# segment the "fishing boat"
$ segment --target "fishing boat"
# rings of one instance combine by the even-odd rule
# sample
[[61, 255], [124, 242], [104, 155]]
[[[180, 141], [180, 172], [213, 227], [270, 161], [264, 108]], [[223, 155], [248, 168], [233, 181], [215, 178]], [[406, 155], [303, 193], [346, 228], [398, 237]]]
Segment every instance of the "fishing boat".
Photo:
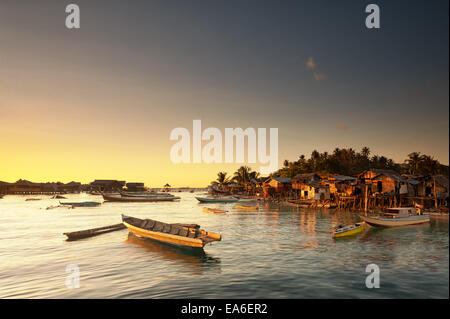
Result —
[[368, 224], [372, 226], [389, 227], [395, 227], [413, 225], [421, 224], [426, 223], [430, 221], [430, 216], [425, 214], [421, 214], [419, 209], [418, 211], [415, 207], [401, 207], [397, 208], [389, 208], [377, 216], [360, 216], [360, 218]]
[[210, 232], [200, 229], [200, 226], [195, 224], [169, 224], [149, 219], [141, 219], [124, 215], [122, 215], [123, 224], [135, 235], [142, 238], [148, 239], [183, 248], [202, 249], [206, 244], [221, 240], [221, 235], [216, 233]]
[[205, 212], [221, 213], [226, 213], [226, 211], [224, 210], [210, 208], [204, 207], [203, 210]]
[[231, 197], [226, 198], [224, 197], [195, 197], [197, 200], [203, 203], [230, 203], [237, 202], [238, 200], [237, 198]]
[[235, 209], [253, 210], [257, 210], [260, 208], [257, 206], [249, 206], [238, 205], [234, 207], [236, 208]]
[[174, 195], [167, 193], [149, 192], [129, 192], [121, 191], [120, 193], [122, 197], [153, 197], [158, 196], [169, 197], [173, 197]]
[[172, 201], [180, 199], [180, 197], [172, 196], [143, 196], [139, 197], [139, 196], [134, 197], [130, 196], [123, 196], [119, 194], [117, 195], [110, 195], [102, 194], [103, 197], [105, 201], [118, 202], [149, 202], [168, 201]]
[[67, 198], [61, 195], [55, 195], [50, 198], [52, 199], [67, 199]]
[[122, 229], [124, 229], [127, 227], [123, 223], [117, 224], [109, 226], [102, 227], [86, 230], [71, 232], [62, 233], [68, 237], [67, 240], [70, 241], [86, 238], [91, 237], [110, 232]]
[[93, 207], [100, 206], [101, 204], [100, 202], [86, 201], [84, 202], [59, 202], [61, 206], [62, 205], [63, 205], [75, 207]]
[[358, 223], [351, 225], [343, 226], [345, 225], [340, 225], [334, 228], [333, 234], [333, 238], [338, 238], [355, 235], [361, 233], [365, 228], [365, 222], [361, 222], [363, 223]]

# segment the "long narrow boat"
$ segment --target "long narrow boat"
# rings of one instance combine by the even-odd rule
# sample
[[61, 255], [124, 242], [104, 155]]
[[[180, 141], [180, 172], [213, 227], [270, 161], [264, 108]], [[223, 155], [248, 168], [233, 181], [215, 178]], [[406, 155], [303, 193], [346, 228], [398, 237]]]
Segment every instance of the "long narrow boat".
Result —
[[174, 195], [168, 193], [152, 192], [132, 192], [120, 191], [121, 196], [124, 197], [153, 197], [158, 196], [169, 197], [173, 197]]
[[70, 241], [86, 238], [91, 237], [110, 232], [126, 228], [124, 224], [120, 223], [121, 224], [117, 224], [109, 226], [102, 227], [86, 230], [71, 232], [62, 233], [68, 237], [67, 240]]
[[226, 213], [226, 211], [224, 210], [210, 208], [204, 207], [203, 210], [205, 212], [221, 213]]
[[84, 202], [58, 202], [62, 205], [77, 207], [94, 207], [99, 206], [102, 204], [99, 202], [88, 201]]
[[239, 200], [236, 198], [226, 198], [220, 197], [216, 198], [210, 197], [195, 197], [197, 200], [203, 203], [231, 203], [236, 202]]
[[401, 208], [390, 208], [381, 214], [377, 216], [360, 216], [360, 218], [368, 224], [372, 226], [391, 227], [395, 227], [413, 225], [421, 224], [426, 223], [430, 221], [430, 215], [419, 214], [415, 207], [403, 207]]
[[253, 210], [257, 210], [260, 208], [257, 206], [246, 206], [239, 205], [235, 206], [235, 209]]
[[336, 227], [335, 228], [333, 232], [333, 238], [338, 238], [350, 236], [362, 233], [365, 227], [365, 222], [361, 222], [363, 223], [358, 223], [351, 225], [346, 226], [340, 225]]
[[200, 229], [200, 226], [195, 224], [169, 224], [149, 219], [141, 219], [124, 215], [122, 215], [123, 224], [135, 235], [142, 238], [153, 240], [183, 248], [202, 249], [207, 244], [212, 242], [221, 240], [221, 235], [216, 233], [210, 232]]
[[102, 194], [103, 197], [105, 201], [118, 202], [151, 202], [168, 201], [172, 201], [180, 199], [180, 197], [172, 196], [162, 196], [140, 197], [126, 197], [119, 195], [110, 195]]

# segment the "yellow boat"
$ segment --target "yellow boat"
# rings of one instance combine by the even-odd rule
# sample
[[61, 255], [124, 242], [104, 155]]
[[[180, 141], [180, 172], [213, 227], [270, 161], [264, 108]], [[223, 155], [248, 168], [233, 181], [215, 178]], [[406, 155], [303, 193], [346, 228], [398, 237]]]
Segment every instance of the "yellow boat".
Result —
[[227, 211], [218, 209], [206, 208], [207, 207], [203, 208], [203, 212], [207, 212], [220, 213], [227, 213], [225, 212]]
[[242, 206], [238, 205], [234, 207], [236, 208], [234, 209], [244, 209], [253, 210], [257, 210], [260, 208], [257, 206]]
[[216, 233], [210, 232], [200, 229], [200, 226], [195, 224], [169, 224], [149, 219], [141, 219], [124, 215], [122, 215], [123, 224], [135, 235], [142, 238], [154, 240], [167, 244], [183, 248], [203, 249], [205, 245], [214, 241], [221, 241], [221, 235]]
[[334, 230], [333, 234], [333, 238], [338, 238], [355, 235], [360, 233], [364, 230], [365, 226], [365, 222], [360, 222], [362, 223], [357, 223], [353, 225], [344, 226], [342, 225], [337, 226]]

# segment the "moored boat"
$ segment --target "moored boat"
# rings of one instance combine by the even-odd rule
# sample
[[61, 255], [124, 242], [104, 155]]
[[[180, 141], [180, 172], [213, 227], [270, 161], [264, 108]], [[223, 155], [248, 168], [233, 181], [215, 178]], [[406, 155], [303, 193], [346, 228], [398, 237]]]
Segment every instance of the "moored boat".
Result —
[[120, 223], [121, 224], [117, 224], [109, 226], [102, 227], [86, 230], [70, 232], [62, 233], [68, 237], [67, 240], [70, 241], [86, 238], [91, 237], [110, 232], [126, 228], [124, 224]]
[[117, 195], [110, 195], [102, 194], [103, 197], [105, 201], [118, 202], [149, 202], [168, 201], [172, 201], [180, 199], [180, 197], [172, 196], [143, 196], [139, 197], [139, 196], [134, 197], [130, 196], [123, 196], [119, 194]]
[[224, 210], [210, 208], [204, 207], [203, 210], [205, 212], [221, 213], [226, 213], [226, 211]]
[[122, 215], [123, 224], [135, 235], [142, 238], [159, 241], [159, 242], [184, 248], [202, 249], [205, 245], [212, 242], [221, 240], [221, 235], [216, 233], [210, 232], [200, 229], [200, 226], [195, 224], [169, 224], [149, 219], [141, 219], [124, 215]]
[[358, 223], [351, 225], [343, 226], [345, 225], [340, 225], [334, 228], [333, 234], [333, 238], [338, 238], [355, 235], [361, 233], [365, 228], [365, 222], [361, 222], [363, 223]]
[[173, 197], [174, 195], [168, 193], [152, 192], [131, 192], [121, 191], [120, 193], [122, 197], [153, 197], [158, 196], [169, 197]]
[[372, 226], [389, 227], [395, 227], [413, 225], [421, 224], [426, 223], [430, 221], [430, 216], [425, 214], [421, 214], [420, 211], [413, 207], [401, 207], [399, 208], [389, 208], [384, 212], [377, 216], [360, 216], [360, 218], [368, 224]]
[[231, 197], [227, 198], [221, 197], [213, 198], [215, 197], [195, 197], [197, 200], [203, 203], [230, 203], [237, 202], [238, 200], [237, 198]]
[[249, 206], [238, 205], [234, 207], [236, 208], [235, 209], [253, 210], [257, 210], [260, 208], [257, 206]]
[[100, 206], [101, 204], [100, 202], [86, 201], [84, 202], [59, 202], [61, 206], [62, 205], [63, 205], [75, 207], [93, 207]]

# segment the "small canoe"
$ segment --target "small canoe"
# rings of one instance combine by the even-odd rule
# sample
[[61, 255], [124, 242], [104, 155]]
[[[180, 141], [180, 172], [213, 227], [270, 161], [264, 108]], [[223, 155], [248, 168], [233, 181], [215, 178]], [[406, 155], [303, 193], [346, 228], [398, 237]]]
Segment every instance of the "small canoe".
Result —
[[205, 245], [212, 242], [221, 240], [221, 235], [216, 233], [210, 232], [200, 229], [200, 225], [173, 224], [169, 224], [149, 219], [141, 219], [124, 215], [122, 215], [123, 224], [135, 235], [142, 238], [153, 240], [182, 248], [198, 249], [202, 250]]
[[203, 211], [206, 212], [221, 213], [226, 213], [226, 211], [224, 210], [209, 208], [205, 208], [207, 207], [203, 208]]
[[351, 225], [346, 226], [340, 225], [336, 227], [335, 228], [333, 234], [333, 238], [338, 238], [355, 235], [360, 233], [364, 230], [365, 226], [364, 222], [360, 223], [358, 223]]
[[71, 232], [62, 233], [68, 237], [67, 240], [70, 241], [86, 238], [91, 237], [110, 232], [126, 228], [124, 224], [120, 223], [121, 224], [116, 224], [114, 225], [97, 228], [86, 230]]
[[87, 201], [85, 202], [58, 202], [62, 205], [70, 206], [75, 207], [94, 207], [99, 206], [102, 204], [99, 202]]
[[50, 198], [52, 199], [67, 199], [67, 198], [61, 195], [54, 195], [54, 196]]
[[239, 205], [235, 206], [235, 209], [253, 210], [257, 210], [260, 208], [257, 206], [244, 206]]
[[149, 202], [170, 201], [174, 201], [180, 199], [180, 197], [163, 195], [159, 196], [148, 196], [150, 197], [145, 196], [141, 197], [137, 196], [135, 197], [118, 195], [110, 195], [102, 194], [103, 197], [105, 201], [118, 202]]
[[239, 200], [236, 198], [220, 198], [204, 197], [195, 197], [197, 200], [203, 203], [231, 203], [236, 202]]

